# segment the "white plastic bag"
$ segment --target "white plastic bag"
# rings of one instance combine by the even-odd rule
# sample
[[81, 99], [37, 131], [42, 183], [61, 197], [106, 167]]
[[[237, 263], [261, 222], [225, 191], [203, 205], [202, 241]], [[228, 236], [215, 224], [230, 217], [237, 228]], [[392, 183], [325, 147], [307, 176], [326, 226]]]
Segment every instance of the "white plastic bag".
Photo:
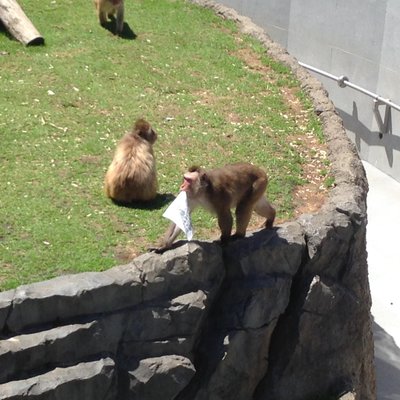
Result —
[[189, 242], [193, 237], [193, 230], [191, 221], [190, 216], [190, 210], [188, 206], [187, 195], [186, 191], [181, 191], [175, 199], [166, 210], [162, 216], [169, 219], [173, 222], [185, 233], [186, 237]]

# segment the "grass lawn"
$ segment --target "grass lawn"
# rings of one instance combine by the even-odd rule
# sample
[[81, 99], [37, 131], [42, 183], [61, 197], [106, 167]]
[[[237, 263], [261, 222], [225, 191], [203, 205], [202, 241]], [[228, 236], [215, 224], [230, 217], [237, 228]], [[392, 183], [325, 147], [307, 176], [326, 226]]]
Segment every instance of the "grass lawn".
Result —
[[[89, 0], [21, 0], [20, 5], [45, 39], [45, 46], [27, 48], [9, 37], [3, 28], [0, 35], [0, 290], [10, 289], [22, 284], [50, 278], [60, 274], [102, 270], [128, 261], [155, 243], [169, 223], [161, 215], [180, 186], [182, 173], [192, 164], [212, 167], [238, 161], [247, 161], [264, 167], [270, 177], [268, 196], [276, 206], [279, 219], [284, 220], [293, 216], [295, 206], [294, 193], [309, 183], [304, 166], [309, 159], [321, 155], [308, 144], [322, 133], [319, 122], [295, 79], [286, 68], [268, 58], [262, 46], [254, 40], [239, 33], [235, 25], [216, 16], [212, 12], [181, 0], [132, 0], [126, 2], [124, 37], [117, 37], [98, 24], [93, 3]], [[118, 207], [103, 195], [103, 179], [117, 142], [139, 116], [148, 119], [160, 136], [155, 145], [160, 195], [155, 203], [143, 208]], [[210, 238], [216, 227], [215, 218], [203, 212], [195, 212], [193, 220], [197, 238]], [[329, 168], [324, 167], [312, 170], [323, 179]]]

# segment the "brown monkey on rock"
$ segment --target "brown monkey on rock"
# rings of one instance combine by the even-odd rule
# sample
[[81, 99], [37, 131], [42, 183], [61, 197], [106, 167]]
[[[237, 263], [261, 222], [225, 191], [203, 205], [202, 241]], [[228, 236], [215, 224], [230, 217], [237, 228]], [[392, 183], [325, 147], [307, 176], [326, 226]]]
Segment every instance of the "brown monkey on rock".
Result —
[[117, 202], [126, 203], [137, 201], [151, 201], [156, 197], [158, 185], [156, 171], [155, 159], [152, 146], [155, 142], [157, 138], [157, 134], [148, 122], [143, 119], [138, 119], [131, 132], [125, 135], [118, 144], [112, 161], [105, 176], [104, 188], [107, 196]]
[[[244, 237], [253, 211], [266, 218], [265, 228], [272, 228], [276, 212], [264, 195], [268, 181], [266, 173], [261, 169], [249, 163], [237, 163], [214, 169], [207, 170], [197, 167], [191, 167], [188, 172], [184, 174], [183, 182], [179, 190], [187, 192], [188, 207], [190, 212], [199, 205], [217, 215], [219, 227], [221, 231], [221, 242], [223, 243], [232, 238], [239, 238]], [[180, 229], [175, 223], [171, 223], [159, 245], [155, 250], [161, 252], [169, 248], [180, 233]], [[235, 208], [236, 224], [236, 233], [231, 237], [233, 220], [230, 208]]]

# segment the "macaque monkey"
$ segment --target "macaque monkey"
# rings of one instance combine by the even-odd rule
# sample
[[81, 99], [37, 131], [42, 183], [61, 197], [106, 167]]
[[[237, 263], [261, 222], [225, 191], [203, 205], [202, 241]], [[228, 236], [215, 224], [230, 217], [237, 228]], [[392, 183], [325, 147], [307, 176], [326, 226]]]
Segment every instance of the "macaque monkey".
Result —
[[114, 17], [116, 13], [116, 33], [118, 34], [122, 33], [124, 24], [124, 0], [94, 0], [96, 8], [99, 21], [102, 26], [106, 25], [109, 17]]
[[[217, 215], [219, 227], [221, 231], [221, 243], [225, 242], [232, 238], [240, 238], [245, 236], [246, 232], [253, 210], [261, 216], [266, 218], [265, 228], [272, 228], [276, 213], [274, 209], [264, 196], [268, 181], [267, 175], [262, 169], [247, 163], [240, 163], [209, 170], [204, 170], [198, 167], [191, 167], [188, 172], [184, 174], [183, 182], [179, 190], [187, 192], [188, 207], [191, 212], [196, 206], [201, 206]], [[181, 231], [173, 222], [167, 230], [164, 237], [156, 251], [161, 252], [169, 248]], [[235, 208], [236, 226], [236, 233], [231, 237], [233, 220], [230, 208]]]
[[118, 202], [125, 203], [129, 203], [135, 201], [148, 201], [152, 200], [156, 197], [158, 185], [157, 181], [155, 159], [152, 146], [155, 142], [157, 138], [157, 134], [148, 122], [140, 118], [136, 122], [131, 132], [125, 135], [118, 144], [112, 161], [105, 176], [105, 192], [108, 197]]

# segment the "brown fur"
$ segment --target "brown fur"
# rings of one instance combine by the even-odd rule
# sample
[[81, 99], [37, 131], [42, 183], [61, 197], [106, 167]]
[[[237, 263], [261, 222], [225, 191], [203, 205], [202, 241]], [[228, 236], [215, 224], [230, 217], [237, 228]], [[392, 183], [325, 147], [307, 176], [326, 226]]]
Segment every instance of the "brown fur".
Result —
[[124, 0], [94, 0], [95, 5], [99, 22], [102, 26], [106, 25], [109, 17], [116, 15], [116, 31], [119, 35], [123, 31], [124, 21]]
[[[236, 229], [235, 238], [244, 237], [253, 211], [266, 218], [265, 228], [272, 228], [275, 217], [275, 210], [264, 196], [268, 181], [267, 174], [261, 169], [248, 163], [229, 164], [223, 167], [209, 170], [204, 170], [198, 167], [193, 167], [185, 174], [181, 189], [187, 192], [188, 204], [191, 211], [198, 206], [202, 206], [208, 210], [217, 214], [218, 222], [221, 232], [221, 242], [228, 240], [231, 236], [233, 221], [231, 209], [235, 207]], [[171, 246], [179, 233], [179, 228], [171, 224], [157, 250], [163, 250]]]
[[108, 197], [118, 202], [129, 203], [135, 201], [148, 201], [152, 200], [156, 197], [158, 185], [157, 181], [155, 159], [152, 146], [157, 139], [157, 135], [148, 122], [142, 119], [137, 120], [132, 131], [124, 136], [118, 144], [112, 161], [105, 176], [105, 192]]

